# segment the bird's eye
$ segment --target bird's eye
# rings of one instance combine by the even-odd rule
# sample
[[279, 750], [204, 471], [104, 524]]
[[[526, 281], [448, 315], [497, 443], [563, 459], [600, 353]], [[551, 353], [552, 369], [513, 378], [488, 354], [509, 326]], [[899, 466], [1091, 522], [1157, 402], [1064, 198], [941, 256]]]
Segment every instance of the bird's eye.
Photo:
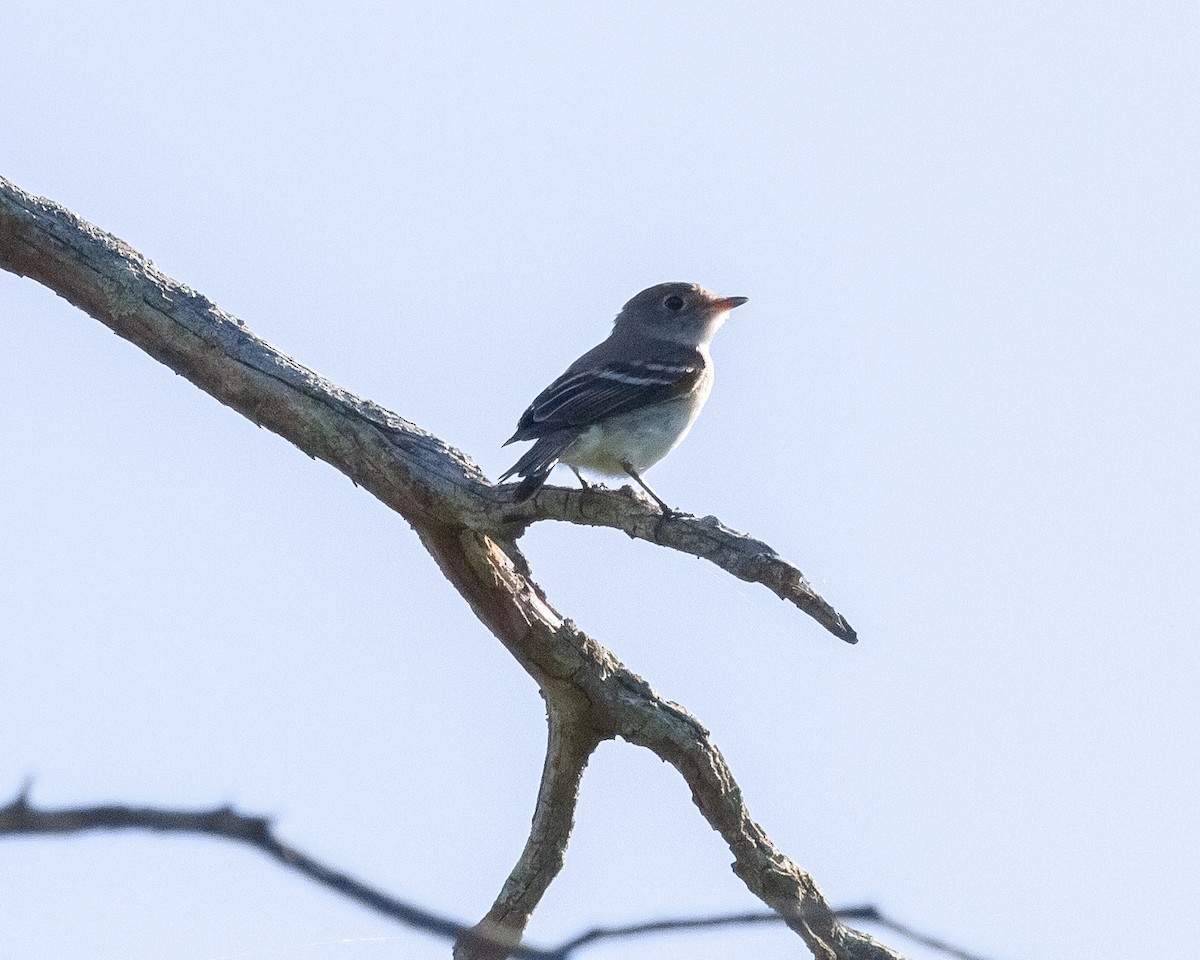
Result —
[[663, 300], [663, 305], [668, 309], [672, 311], [678, 311], [682, 309], [684, 302], [682, 298], [677, 295], [670, 295]]

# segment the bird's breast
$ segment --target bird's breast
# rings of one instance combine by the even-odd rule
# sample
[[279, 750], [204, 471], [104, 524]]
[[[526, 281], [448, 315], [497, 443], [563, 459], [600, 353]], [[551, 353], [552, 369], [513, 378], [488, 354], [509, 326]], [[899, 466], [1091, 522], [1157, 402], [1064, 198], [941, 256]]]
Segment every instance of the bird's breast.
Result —
[[570, 465], [612, 476], [624, 475], [623, 462], [628, 462], [640, 473], [652, 467], [684, 439], [711, 392], [712, 380], [711, 371], [706, 370], [696, 388], [685, 396], [617, 415], [590, 426], [564, 451], [561, 461]]

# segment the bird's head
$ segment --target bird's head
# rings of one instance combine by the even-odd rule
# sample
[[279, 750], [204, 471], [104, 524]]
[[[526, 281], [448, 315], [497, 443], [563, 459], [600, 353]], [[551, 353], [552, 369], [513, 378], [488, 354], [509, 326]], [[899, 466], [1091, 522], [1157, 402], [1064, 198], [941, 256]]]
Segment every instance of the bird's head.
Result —
[[730, 310], [747, 302], [747, 297], [722, 297], [696, 284], [679, 282], [660, 283], [643, 290], [627, 302], [616, 319], [616, 325], [635, 325], [649, 335], [677, 341], [686, 345], [697, 346], [708, 343], [727, 317]]

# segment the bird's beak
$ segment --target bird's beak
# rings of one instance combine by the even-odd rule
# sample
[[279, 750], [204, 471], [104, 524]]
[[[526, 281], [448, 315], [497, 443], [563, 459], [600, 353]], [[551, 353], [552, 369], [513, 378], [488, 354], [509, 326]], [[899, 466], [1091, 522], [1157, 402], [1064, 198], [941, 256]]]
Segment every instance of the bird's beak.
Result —
[[711, 303], [713, 311], [727, 311], [742, 305], [747, 302], [749, 298], [745, 297], [726, 297], [714, 299]]

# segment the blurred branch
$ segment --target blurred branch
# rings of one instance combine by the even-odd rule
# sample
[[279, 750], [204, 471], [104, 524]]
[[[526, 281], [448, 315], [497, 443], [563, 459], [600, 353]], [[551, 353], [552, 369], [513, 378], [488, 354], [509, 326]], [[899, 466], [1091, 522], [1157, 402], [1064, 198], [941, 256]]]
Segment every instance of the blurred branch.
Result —
[[280, 841], [275, 835], [269, 819], [242, 814], [227, 806], [200, 811], [107, 805], [49, 810], [38, 809], [29, 804], [28, 783], [20, 794], [0, 810], [0, 836], [22, 836], [68, 834], [100, 829], [130, 829], [211, 836], [248, 844], [308, 878], [399, 922], [447, 938], [459, 936], [465, 927], [461, 924], [391, 897], [317, 861]]
[[[777, 849], [747, 810], [736, 781], [702, 725], [683, 708], [664, 700], [601, 645], [561, 616], [536, 583], [515, 540], [536, 519], [555, 518], [614, 526], [636, 536], [706, 557], [741, 578], [768, 584], [844, 638], [853, 639], [853, 630], [807, 586], [802, 575], [764, 546], [709, 521], [664, 516], [635, 497], [605, 490], [582, 496], [547, 492], [531, 506], [513, 505], [508, 487], [494, 487], [465, 455], [408, 421], [327, 381], [270, 346], [207, 299], [165, 275], [129, 246], [53, 203], [29, 195], [0, 178], [0, 266], [45, 285], [229, 407], [335, 467], [406, 519], [443, 573], [488, 628], [538, 684], [551, 709], [562, 708], [580, 742], [618, 737], [647, 748], [674, 766], [688, 784], [698, 809], [729, 846], [735, 871], [748, 888], [798, 933], [819, 960], [878, 960], [900, 956], [840, 922], [809, 875]], [[552, 872], [522, 856], [509, 881], [525, 884], [516, 898], [503, 892], [496, 903], [515, 942], [542, 893]], [[556, 787], [547, 824], [568, 832], [575, 799]]]
[[[241, 814], [227, 806], [201, 811], [107, 805], [54, 810], [38, 809], [30, 804], [28, 782], [17, 797], [0, 809], [0, 836], [67, 834], [100, 829], [136, 829], [210, 836], [248, 844], [310, 879], [389, 918], [425, 932], [484, 950], [498, 948], [525, 960], [568, 960], [580, 950], [611, 940], [630, 939], [654, 934], [781, 922], [777, 913], [757, 911], [693, 918], [678, 918], [593, 928], [552, 947], [514, 946], [501, 917], [472, 927], [389, 896], [323, 864], [278, 840], [268, 818]], [[938, 950], [958, 960], [985, 960], [945, 942], [918, 932], [885, 916], [874, 906], [866, 905], [835, 910], [839, 919], [866, 922], [898, 933], [917, 943]], [[565, 836], [562, 845], [552, 843], [560, 856], [565, 844]], [[581, 751], [567, 747], [569, 755], [577, 757]]]
[[[598, 942], [616, 939], [626, 939], [658, 933], [689, 932], [720, 927], [742, 926], [779, 923], [781, 918], [775, 913], [756, 911], [692, 918], [672, 918], [625, 925], [594, 928], [564, 942], [557, 947], [548, 949], [542, 954], [543, 960], [568, 960], [575, 951]], [[869, 923], [902, 935], [920, 945], [937, 950], [957, 960], [987, 960], [979, 955], [968, 952], [945, 941], [919, 932], [888, 917], [872, 904], [853, 907], [840, 908], [834, 911], [839, 919]]]

